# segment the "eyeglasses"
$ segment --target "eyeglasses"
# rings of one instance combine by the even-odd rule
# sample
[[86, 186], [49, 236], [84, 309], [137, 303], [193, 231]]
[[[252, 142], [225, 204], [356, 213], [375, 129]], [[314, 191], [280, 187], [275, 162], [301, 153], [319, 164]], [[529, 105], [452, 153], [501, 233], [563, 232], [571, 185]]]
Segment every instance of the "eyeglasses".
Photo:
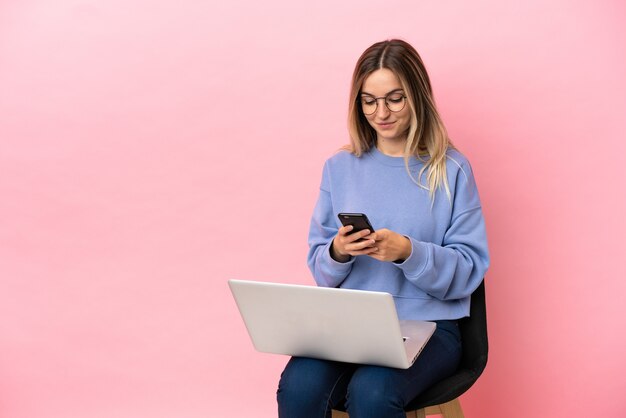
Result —
[[401, 111], [405, 107], [406, 101], [406, 97], [403, 93], [399, 92], [392, 92], [382, 97], [376, 97], [366, 94], [361, 94], [361, 103], [362, 109], [364, 114], [369, 116], [377, 112], [378, 106], [378, 100], [384, 99], [385, 104], [389, 111], [393, 112], [397, 112]]

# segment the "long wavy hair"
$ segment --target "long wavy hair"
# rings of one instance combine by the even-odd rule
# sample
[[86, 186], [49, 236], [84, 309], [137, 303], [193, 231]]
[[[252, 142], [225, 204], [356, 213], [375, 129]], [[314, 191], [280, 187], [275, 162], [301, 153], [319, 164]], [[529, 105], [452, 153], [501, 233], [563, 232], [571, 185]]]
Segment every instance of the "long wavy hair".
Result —
[[[386, 68], [395, 73], [399, 79], [406, 96], [411, 117], [404, 154], [405, 166], [410, 177], [419, 186], [428, 190], [433, 201], [436, 190], [443, 188], [450, 200], [450, 193], [446, 173], [446, 151], [453, 146], [435, 105], [430, 80], [423, 62], [416, 50], [405, 41], [394, 39], [376, 43], [364, 51], [357, 63], [353, 74], [350, 98], [348, 124], [351, 143], [344, 148], [358, 157], [376, 145], [377, 134], [364, 115], [361, 104], [361, 90], [365, 79], [376, 70]], [[415, 179], [409, 168], [409, 162], [413, 156], [424, 163]], [[421, 180], [426, 174], [426, 184]]]

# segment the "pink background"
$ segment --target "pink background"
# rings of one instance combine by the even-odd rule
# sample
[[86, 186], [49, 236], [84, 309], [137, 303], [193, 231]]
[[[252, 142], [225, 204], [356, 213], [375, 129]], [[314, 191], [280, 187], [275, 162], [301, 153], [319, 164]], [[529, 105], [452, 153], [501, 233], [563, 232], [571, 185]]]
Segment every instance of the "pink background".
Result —
[[323, 161], [347, 141], [346, 114], [350, 75], [357, 57], [370, 43], [390, 37], [405, 38], [420, 51], [430, 71], [439, 107], [455, 143], [473, 162], [486, 214], [493, 262], [487, 280], [491, 358], [484, 376], [462, 399], [467, 417], [617, 417], [626, 413], [625, 256], [626, 29], [623, 24], [626, 10], [621, 1], [534, 0], [525, 2], [477, 1], [238, 1], [219, 2], [155, 0], [65, 1], [28, 0], [0, 2], [0, 416], [13, 418], [134, 417], [275, 417], [275, 387], [286, 358], [254, 352], [227, 287], [229, 277], [312, 284], [305, 262], [307, 226], [317, 193]]

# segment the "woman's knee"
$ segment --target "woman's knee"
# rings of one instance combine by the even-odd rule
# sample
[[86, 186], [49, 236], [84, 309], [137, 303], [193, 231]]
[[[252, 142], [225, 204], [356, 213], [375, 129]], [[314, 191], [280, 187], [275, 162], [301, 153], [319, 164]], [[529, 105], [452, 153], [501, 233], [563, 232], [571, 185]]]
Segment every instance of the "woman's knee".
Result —
[[405, 401], [402, 396], [402, 392], [398, 386], [398, 380], [389, 369], [376, 367], [365, 367], [358, 370], [353, 376], [348, 387], [346, 404], [348, 412], [355, 416], [376, 417], [383, 417], [404, 416], [403, 408]]
[[[337, 395], [335, 391], [340, 384], [345, 372], [339, 364], [322, 360], [303, 358], [292, 358], [287, 365], [281, 376], [277, 393], [280, 416], [324, 416], [327, 409], [334, 403], [333, 397]], [[302, 411], [307, 411], [307, 415], [301, 415]]]
[[277, 396], [279, 404], [286, 401], [294, 402], [301, 404], [315, 397], [316, 392], [320, 392], [322, 390], [317, 379], [314, 378], [316, 367], [315, 360], [303, 358], [293, 358], [288, 363], [281, 375], [278, 387]]

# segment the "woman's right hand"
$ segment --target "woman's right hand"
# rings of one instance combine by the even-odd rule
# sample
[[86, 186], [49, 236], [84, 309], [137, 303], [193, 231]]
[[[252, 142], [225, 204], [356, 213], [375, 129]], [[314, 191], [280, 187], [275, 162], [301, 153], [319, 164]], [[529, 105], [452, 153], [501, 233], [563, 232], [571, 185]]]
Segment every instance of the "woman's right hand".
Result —
[[332, 243], [330, 250], [331, 257], [338, 262], [345, 262], [349, 261], [351, 256], [366, 255], [378, 250], [374, 246], [375, 242], [373, 239], [367, 238], [372, 234], [368, 229], [354, 233], [350, 233], [353, 229], [353, 225], [349, 225], [340, 228]]

